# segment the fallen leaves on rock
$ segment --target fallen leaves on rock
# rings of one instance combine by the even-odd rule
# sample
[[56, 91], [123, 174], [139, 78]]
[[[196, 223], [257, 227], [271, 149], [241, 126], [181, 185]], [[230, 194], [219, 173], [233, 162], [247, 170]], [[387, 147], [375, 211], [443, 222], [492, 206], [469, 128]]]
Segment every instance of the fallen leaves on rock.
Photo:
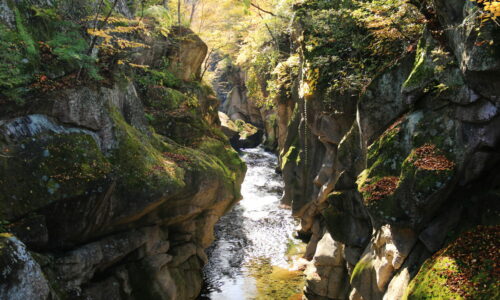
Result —
[[393, 194], [396, 189], [399, 182], [399, 178], [392, 176], [388, 176], [382, 178], [374, 183], [366, 186], [361, 189], [362, 192], [365, 192], [371, 194], [365, 199], [369, 202], [370, 201], [382, 199], [385, 196]]
[[445, 171], [453, 169], [456, 164], [445, 157], [447, 156], [442, 155], [435, 145], [430, 144], [426, 144], [414, 150], [415, 156], [412, 160], [414, 165], [419, 168], [424, 170], [441, 171]]
[[448, 269], [439, 273], [441, 277], [446, 278], [446, 285], [452, 291], [467, 299], [488, 299], [490, 292], [488, 291], [498, 285], [500, 281], [500, 250], [499, 246], [500, 238], [500, 226], [478, 226], [477, 228], [463, 234], [446, 248], [436, 254], [436, 256], [444, 255], [448, 256], [454, 260], [459, 268], [455, 269]]

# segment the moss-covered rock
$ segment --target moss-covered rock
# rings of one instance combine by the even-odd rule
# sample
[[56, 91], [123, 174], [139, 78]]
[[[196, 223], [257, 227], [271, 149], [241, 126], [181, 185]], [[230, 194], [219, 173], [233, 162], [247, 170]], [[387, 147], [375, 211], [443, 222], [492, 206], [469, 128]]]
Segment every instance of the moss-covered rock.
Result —
[[328, 206], [324, 209], [321, 212], [324, 218], [328, 231], [334, 239], [346, 245], [358, 247], [364, 247], [366, 244], [371, 233], [371, 226], [369, 218], [365, 211], [358, 193], [353, 190], [340, 192], [334, 192], [329, 195], [327, 200]]
[[495, 299], [500, 297], [498, 266], [497, 244], [500, 237], [500, 231], [498, 226], [481, 226], [462, 234], [457, 239], [446, 246], [425, 262], [416, 276], [411, 281], [402, 299]]
[[155, 148], [151, 142], [151, 138], [129, 125], [118, 112], [114, 111], [112, 115], [115, 125], [115, 132], [118, 144], [110, 159], [113, 162], [118, 179], [119, 189], [123, 196], [133, 198], [145, 200], [161, 198], [167, 191], [173, 191], [181, 189], [184, 185], [183, 177], [185, 172], [170, 158], [163, 153], [161, 149]]
[[291, 270], [278, 266], [273, 266], [269, 260], [265, 259], [255, 259], [250, 262], [248, 267], [250, 276], [256, 281], [257, 295], [257, 299], [267, 300], [276, 299], [300, 299], [302, 296], [302, 290], [305, 284], [305, 277], [301, 271], [295, 270]]
[[110, 163], [100, 150], [93, 137], [84, 133], [63, 133], [59, 134], [48, 134], [34, 138], [28, 138], [20, 141], [15, 145], [3, 143], [3, 152], [9, 155], [0, 157], [3, 166], [0, 171], [0, 187], [2, 191], [0, 197], [0, 209], [2, 217], [11, 220], [63, 199], [68, 199], [100, 192], [101, 187], [109, 181], [112, 168]]
[[402, 86], [405, 93], [409, 93], [413, 92], [417, 90], [423, 90], [428, 84], [434, 80], [434, 76], [435, 72], [434, 68], [434, 64], [431, 57], [431, 50], [436, 46], [436, 42], [429, 36], [425, 37], [427, 38], [422, 38], [418, 43], [414, 66], [410, 74]]
[[464, 146], [456, 135], [457, 123], [445, 115], [434, 113], [424, 113], [417, 111], [407, 116], [403, 117], [395, 123], [377, 140], [368, 149], [367, 169], [358, 177], [358, 190], [363, 194], [364, 202], [374, 220], [382, 223], [387, 222], [417, 226], [424, 221], [424, 216], [437, 209], [441, 203], [440, 198], [449, 192], [450, 187], [454, 185], [454, 176], [459, 165], [463, 163]]

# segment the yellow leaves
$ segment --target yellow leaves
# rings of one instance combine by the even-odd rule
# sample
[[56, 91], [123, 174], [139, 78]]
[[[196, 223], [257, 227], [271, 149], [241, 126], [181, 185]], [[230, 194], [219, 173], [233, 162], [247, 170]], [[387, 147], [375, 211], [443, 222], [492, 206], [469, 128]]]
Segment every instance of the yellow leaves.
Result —
[[144, 44], [124, 39], [118, 38], [117, 37], [114, 41], [114, 42], [120, 49], [133, 48], [147, 48], [150, 47]]
[[483, 6], [483, 15], [481, 16], [483, 20], [486, 20], [491, 19], [496, 20], [497, 17], [500, 17], [500, 0], [471, 0], [469, 1], [476, 2]]
[[118, 26], [113, 28], [112, 28], [108, 30], [108, 32], [113, 33], [131, 33], [140, 29], [139, 27], [127, 26]]
[[134, 68], [144, 69], [148, 69], [149, 67], [148, 65], [144, 65], [140, 64], [129, 63], [129, 67], [130, 66]]
[[110, 41], [112, 38], [112, 36], [108, 34], [103, 30], [96, 29], [90, 28], [86, 30], [89, 35], [100, 37], [103, 38], [107, 41]]
[[82, 21], [87, 22], [96, 22], [94, 21], [100, 22], [104, 22], [106, 21], [106, 23], [111, 25], [118, 24], [124, 24], [127, 26], [136, 26], [143, 21], [137, 18], [135, 19], [129, 19], [124, 17], [114, 16], [110, 16], [106, 19], [106, 17], [102, 15], [97, 16], [97, 19], [95, 16], [91, 15], [87, 17], [82, 19]]
[[145, 44], [132, 41], [129, 39], [125, 38], [125, 35], [138, 33], [149, 36], [150, 32], [142, 20], [138, 18], [130, 19], [123, 17], [110, 16], [108, 19], [101, 15], [97, 17], [90, 16], [83, 19], [83, 21], [92, 23], [97, 22], [100, 26], [92, 26], [92, 28], [87, 29], [87, 33], [92, 36], [101, 38], [104, 40], [96, 47], [100, 48], [107, 47], [116, 47], [120, 49], [135, 48], [149, 48]]
[[149, 68], [149, 66], [147, 65], [138, 64], [132, 63], [128, 60], [121, 60], [121, 59], [117, 61], [118, 66], [119, 65], [127, 65], [133, 68], [141, 69], [145, 70]]

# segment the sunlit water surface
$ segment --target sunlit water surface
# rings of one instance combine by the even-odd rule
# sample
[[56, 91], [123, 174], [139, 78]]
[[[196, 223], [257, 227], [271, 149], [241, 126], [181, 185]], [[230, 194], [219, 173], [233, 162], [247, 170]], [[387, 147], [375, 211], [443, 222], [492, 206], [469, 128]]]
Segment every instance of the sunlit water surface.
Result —
[[283, 207], [280, 202], [283, 190], [282, 177], [275, 172], [278, 161], [275, 155], [264, 151], [262, 148], [244, 150], [242, 157], [247, 163], [248, 170], [242, 186], [243, 199], [227, 214], [216, 224], [215, 231], [216, 239], [212, 247], [207, 250], [209, 261], [204, 270], [205, 287], [199, 299], [226, 300], [254, 299], [257, 294], [256, 282], [248, 270], [248, 264], [257, 259], [264, 259], [270, 261], [274, 265], [288, 267], [286, 256], [287, 246], [290, 241], [295, 241], [293, 234], [296, 224], [289, 210]]

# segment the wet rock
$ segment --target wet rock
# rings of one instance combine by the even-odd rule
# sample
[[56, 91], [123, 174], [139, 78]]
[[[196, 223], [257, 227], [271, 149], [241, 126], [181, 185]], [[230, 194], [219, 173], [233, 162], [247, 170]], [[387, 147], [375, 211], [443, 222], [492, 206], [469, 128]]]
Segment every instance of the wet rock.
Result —
[[37, 215], [35, 216], [27, 217], [9, 226], [9, 230], [17, 237], [28, 247], [31, 249], [42, 249], [46, 248], [49, 239], [48, 235], [48, 231], [46, 225], [45, 217], [41, 215]]
[[88, 244], [84, 246], [69, 252], [55, 261], [58, 277], [65, 282], [69, 289], [78, 289], [83, 283], [87, 282], [93, 277], [95, 272], [102, 270], [116, 261], [120, 260], [127, 255], [141, 246], [145, 244], [145, 235], [138, 231], [131, 232], [112, 236], [93, 243]]
[[223, 133], [228, 137], [233, 148], [237, 149], [254, 148], [258, 146], [263, 142], [264, 132], [252, 125], [240, 119], [234, 121], [229, 118], [225, 113], [219, 111], [218, 113]]
[[[307, 260], [312, 260], [316, 252], [318, 243], [322, 238], [324, 234], [324, 230], [323, 230], [321, 225], [320, 220], [316, 219], [313, 224], [311, 231], [311, 235], [307, 245], [306, 250], [304, 256]], [[302, 231], [303, 234], [307, 233]], [[299, 231], [300, 235], [301, 231]]]
[[239, 133], [238, 129], [235, 125], [226, 114], [222, 112], [218, 112], [218, 114], [221, 124], [221, 128], [224, 134], [230, 139], [237, 135], [239, 139]]
[[230, 140], [231, 145], [236, 149], [254, 148], [258, 146], [262, 143], [264, 134], [265, 133], [261, 130], [257, 130], [254, 134], [247, 136], [244, 138], [238, 135], [233, 136]]

